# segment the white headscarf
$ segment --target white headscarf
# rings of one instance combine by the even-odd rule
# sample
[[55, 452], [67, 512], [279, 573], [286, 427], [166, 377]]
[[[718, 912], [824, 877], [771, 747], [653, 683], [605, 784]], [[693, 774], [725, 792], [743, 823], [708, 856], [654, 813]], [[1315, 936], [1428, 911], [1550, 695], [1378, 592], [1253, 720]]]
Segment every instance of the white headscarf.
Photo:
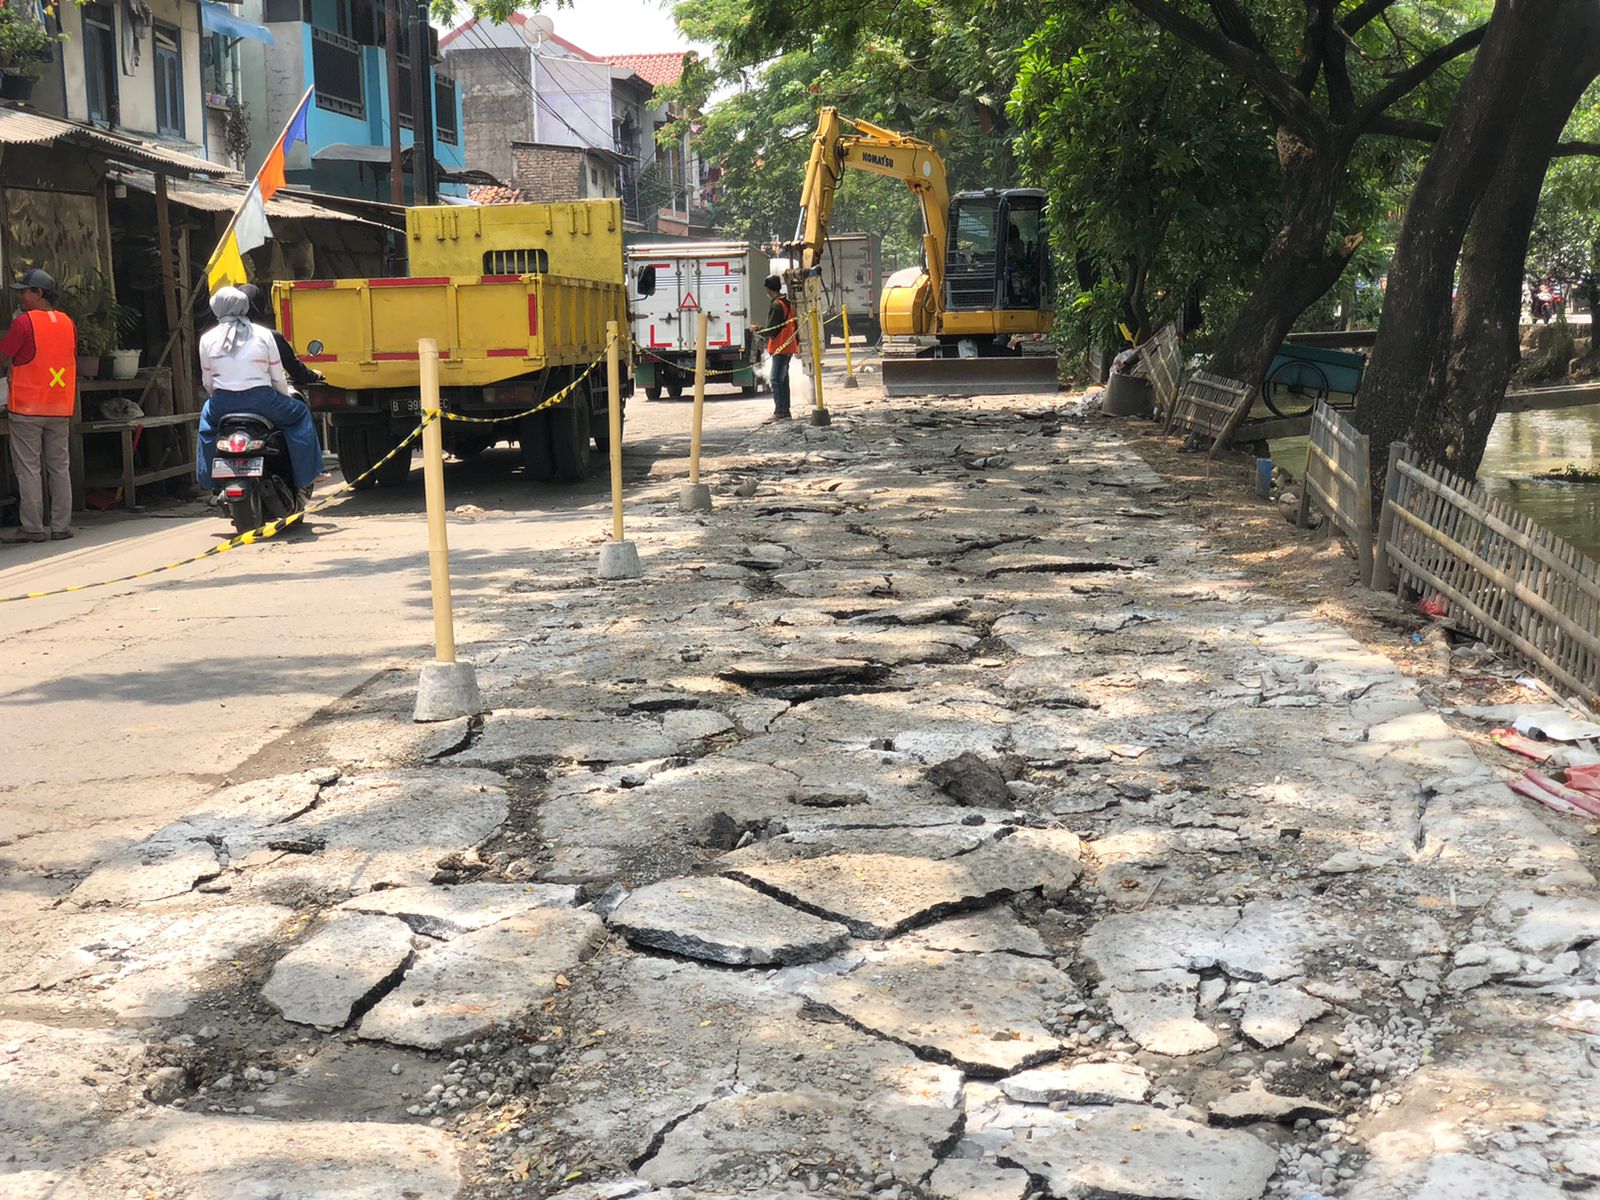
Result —
[[220, 345], [221, 353], [231, 356], [237, 348], [250, 338], [251, 324], [248, 318], [250, 303], [248, 296], [237, 288], [229, 286], [220, 289], [211, 296], [210, 307], [214, 315], [225, 329]]

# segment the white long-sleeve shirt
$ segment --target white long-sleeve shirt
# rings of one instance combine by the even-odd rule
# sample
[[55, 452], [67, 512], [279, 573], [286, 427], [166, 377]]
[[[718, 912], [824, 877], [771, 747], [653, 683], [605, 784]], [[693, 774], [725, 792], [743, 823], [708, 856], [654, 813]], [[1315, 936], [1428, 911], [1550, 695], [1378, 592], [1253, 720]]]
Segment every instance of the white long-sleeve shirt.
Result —
[[214, 391], [241, 391], [267, 386], [286, 396], [292, 393], [272, 332], [262, 326], [252, 323], [249, 338], [236, 345], [232, 354], [224, 354], [220, 348], [227, 326], [219, 324], [206, 331], [200, 338], [199, 347], [203, 387], [208, 394]]

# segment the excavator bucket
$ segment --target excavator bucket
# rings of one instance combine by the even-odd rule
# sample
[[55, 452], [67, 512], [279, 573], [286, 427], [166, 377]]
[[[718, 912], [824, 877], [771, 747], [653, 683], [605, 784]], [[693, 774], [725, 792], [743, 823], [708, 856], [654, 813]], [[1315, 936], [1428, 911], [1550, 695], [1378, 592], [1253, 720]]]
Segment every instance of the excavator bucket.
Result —
[[1014, 357], [942, 358], [885, 355], [882, 362], [883, 393], [889, 398], [934, 395], [969, 396], [1054, 393], [1060, 389], [1056, 357], [1041, 355], [1025, 355]]

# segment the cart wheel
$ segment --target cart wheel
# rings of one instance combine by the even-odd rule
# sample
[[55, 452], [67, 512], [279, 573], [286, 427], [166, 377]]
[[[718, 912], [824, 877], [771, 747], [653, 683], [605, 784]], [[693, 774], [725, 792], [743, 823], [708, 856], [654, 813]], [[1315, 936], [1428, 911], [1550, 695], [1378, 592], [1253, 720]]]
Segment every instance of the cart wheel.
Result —
[[1311, 411], [1319, 400], [1326, 401], [1330, 391], [1329, 382], [1321, 367], [1315, 363], [1298, 359], [1287, 359], [1269, 374], [1263, 389], [1263, 399], [1271, 412], [1280, 417], [1299, 416]]

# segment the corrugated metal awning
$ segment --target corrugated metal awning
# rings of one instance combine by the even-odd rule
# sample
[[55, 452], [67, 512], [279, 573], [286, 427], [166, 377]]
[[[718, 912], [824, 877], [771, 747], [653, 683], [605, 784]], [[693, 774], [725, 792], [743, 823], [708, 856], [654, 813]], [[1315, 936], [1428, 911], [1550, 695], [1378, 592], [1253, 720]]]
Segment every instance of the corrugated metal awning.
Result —
[[182, 178], [205, 175], [221, 179], [238, 179], [238, 171], [153, 143], [75, 122], [64, 121], [32, 112], [0, 108], [0, 145], [74, 145], [119, 163]]
[[[167, 185], [169, 201], [195, 210], [217, 213], [232, 213], [244, 199], [247, 189], [243, 183], [233, 184], [217, 181], [188, 180]], [[290, 196], [281, 191], [266, 203], [268, 219], [329, 219], [388, 228], [380, 223], [318, 203], [303, 196]], [[127, 186], [153, 195], [155, 189], [154, 176], [148, 172], [124, 171], [119, 176]]]

